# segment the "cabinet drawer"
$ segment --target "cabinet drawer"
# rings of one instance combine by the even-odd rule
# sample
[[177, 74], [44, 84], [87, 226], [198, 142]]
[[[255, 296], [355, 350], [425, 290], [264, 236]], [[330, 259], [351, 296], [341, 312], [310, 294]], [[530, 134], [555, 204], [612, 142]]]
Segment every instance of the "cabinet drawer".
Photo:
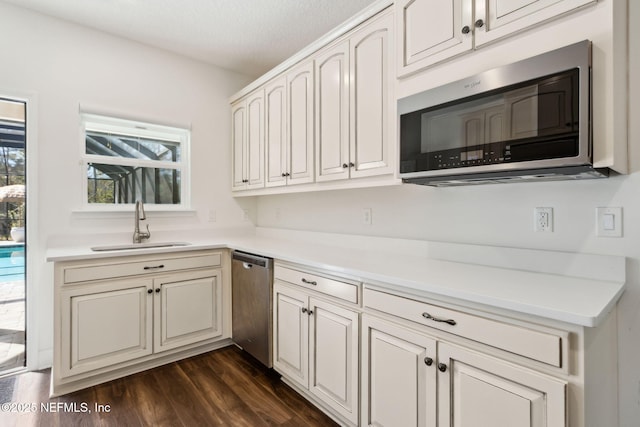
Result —
[[274, 279], [280, 280], [294, 284], [344, 300], [354, 303], [358, 303], [358, 294], [359, 284], [356, 282], [350, 282], [324, 276], [317, 274], [282, 266], [276, 264], [274, 268]]
[[159, 273], [181, 270], [210, 267], [217, 267], [221, 265], [221, 253], [213, 253], [204, 255], [196, 256], [168, 258], [148, 258], [144, 260], [132, 262], [124, 262], [120, 261], [111, 263], [102, 263], [98, 265], [71, 267], [64, 268], [64, 283], [73, 283], [94, 280]]
[[410, 321], [441, 330], [507, 351], [557, 367], [562, 367], [563, 348], [568, 350], [568, 333], [563, 331], [540, 331], [512, 324], [505, 323], [471, 314], [365, 288], [363, 298], [365, 307], [381, 311]]

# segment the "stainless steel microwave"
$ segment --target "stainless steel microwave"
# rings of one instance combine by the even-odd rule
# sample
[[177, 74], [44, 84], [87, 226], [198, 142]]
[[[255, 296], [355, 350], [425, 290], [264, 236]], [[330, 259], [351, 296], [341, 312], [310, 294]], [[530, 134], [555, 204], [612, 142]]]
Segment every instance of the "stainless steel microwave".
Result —
[[438, 186], [478, 184], [493, 182], [598, 178], [608, 176], [608, 169], [595, 169], [592, 164], [591, 99], [591, 42], [584, 41], [398, 100], [400, 146], [400, 176], [404, 182]]

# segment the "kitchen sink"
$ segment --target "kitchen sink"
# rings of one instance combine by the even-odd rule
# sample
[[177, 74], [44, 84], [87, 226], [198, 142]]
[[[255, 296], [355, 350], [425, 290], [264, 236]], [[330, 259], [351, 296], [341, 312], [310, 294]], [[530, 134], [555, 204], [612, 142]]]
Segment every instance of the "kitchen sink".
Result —
[[183, 242], [159, 242], [157, 243], [135, 243], [125, 244], [111, 245], [99, 246], [91, 247], [91, 250], [96, 252], [109, 251], [134, 250], [137, 249], [163, 248], [166, 247], [176, 247], [187, 246], [191, 243]]

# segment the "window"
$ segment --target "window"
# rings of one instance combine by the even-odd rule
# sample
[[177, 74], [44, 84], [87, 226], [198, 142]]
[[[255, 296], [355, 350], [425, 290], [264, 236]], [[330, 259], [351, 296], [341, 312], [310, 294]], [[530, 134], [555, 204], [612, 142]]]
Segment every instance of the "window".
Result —
[[171, 209], [188, 208], [188, 188], [189, 174], [188, 167], [190, 130], [89, 114], [82, 114], [84, 141], [83, 167], [86, 172], [86, 201], [89, 206], [111, 206], [133, 204], [137, 200]]

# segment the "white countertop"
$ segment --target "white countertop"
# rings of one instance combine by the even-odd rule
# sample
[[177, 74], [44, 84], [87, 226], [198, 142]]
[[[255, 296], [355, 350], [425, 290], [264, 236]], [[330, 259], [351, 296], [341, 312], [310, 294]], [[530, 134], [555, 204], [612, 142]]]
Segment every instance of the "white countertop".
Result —
[[[427, 256], [372, 249], [362, 249], [310, 241], [258, 236], [209, 238], [186, 246], [166, 248], [151, 248], [103, 252], [92, 252], [88, 246], [64, 247], [47, 250], [47, 260], [55, 262], [153, 254], [171, 253], [205, 249], [227, 248], [255, 253], [282, 261], [301, 264], [335, 273], [344, 274], [374, 285], [419, 296], [430, 298], [444, 297], [457, 300], [462, 304], [483, 305], [589, 327], [597, 326], [617, 303], [625, 288], [622, 271], [614, 280], [572, 276], [435, 259]], [[614, 263], [618, 270], [624, 267], [624, 259], [619, 257], [621, 262]], [[593, 263], [593, 255], [589, 255], [589, 262]], [[580, 258], [581, 254], [570, 254]], [[545, 251], [538, 251], [544, 256]]]

